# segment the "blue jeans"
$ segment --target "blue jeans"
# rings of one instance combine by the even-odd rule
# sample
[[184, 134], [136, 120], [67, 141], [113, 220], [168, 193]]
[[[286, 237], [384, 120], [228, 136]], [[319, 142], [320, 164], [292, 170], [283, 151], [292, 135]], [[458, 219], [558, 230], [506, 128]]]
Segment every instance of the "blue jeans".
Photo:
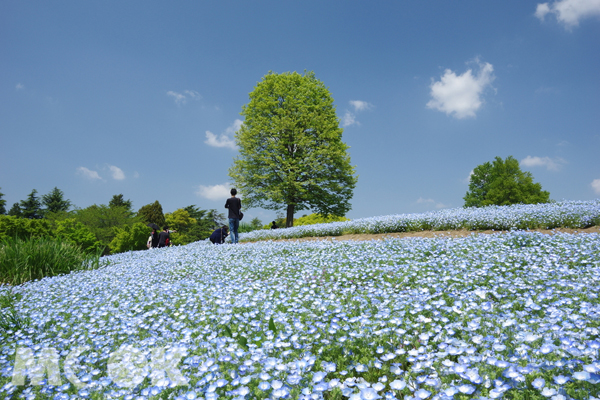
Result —
[[238, 238], [239, 240], [238, 233], [239, 223], [239, 219], [235, 218], [229, 218], [229, 226], [230, 230], [231, 242], [233, 244], [238, 243]]

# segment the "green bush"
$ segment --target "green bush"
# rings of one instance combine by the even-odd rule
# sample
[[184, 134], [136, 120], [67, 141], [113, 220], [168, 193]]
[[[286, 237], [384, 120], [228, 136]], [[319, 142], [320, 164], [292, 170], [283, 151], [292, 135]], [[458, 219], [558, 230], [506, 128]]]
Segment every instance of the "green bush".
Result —
[[7, 237], [14, 238], [19, 238], [23, 239], [33, 237], [50, 236], [52, 231], [51, 223], [49, 221], [42, 219], [33, 219], [21, 218], [14, 216], [0, 215], [0, 240], [1, 240]]
[[140, 250], [147, 249], [147, 243], [151, 230], [144, 223], [137, 222], [130, 226], [116, 227], [115, 230], [116, 234], [110, 243], [110, 250], [112, 254], [135, 250]]
[[14, 238], [5, 238], [0, 244], [0, 284], [18, 285], [33, 280], [69, 273], [73, 271], [97, 268], [100, 264], [100, 253], [88, 253], [84, 251], [77, 245], [57, 239], [43, 237], [22, 239]]
[[56, 221], [55, 228], [53, 233], [55, 237], [59, 238], [77, 245], [87, 252], [95, 252], [103, 248], [102, 244], [97, 240], [95, 236], [88, 227], [72, 218]]
[[338, 222], [349, 221], [349, 219], [344, 217], [340, 217], [331, 215], [327, 216], [321, 216], [323, 215], [313, 213], [309, 215], [303, 216], [294, 220], [294, 226], [310, 225], [315, 224], [325, 223]]

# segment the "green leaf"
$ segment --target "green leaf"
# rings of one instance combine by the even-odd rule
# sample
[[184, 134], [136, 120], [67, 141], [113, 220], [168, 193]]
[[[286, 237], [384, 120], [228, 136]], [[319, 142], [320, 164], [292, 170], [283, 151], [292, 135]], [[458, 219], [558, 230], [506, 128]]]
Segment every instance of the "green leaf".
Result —
[[247, 340], [248, 339], [242, 336], [239, 336], [237, 340], [237, 343], [246, 351], [248, 351]]
[[277, 329], [275, 324], [273, 320], [273, 319], [272, 315], [269, 320], [269, 330], [271, 330], [275, 336], [277, 333]]

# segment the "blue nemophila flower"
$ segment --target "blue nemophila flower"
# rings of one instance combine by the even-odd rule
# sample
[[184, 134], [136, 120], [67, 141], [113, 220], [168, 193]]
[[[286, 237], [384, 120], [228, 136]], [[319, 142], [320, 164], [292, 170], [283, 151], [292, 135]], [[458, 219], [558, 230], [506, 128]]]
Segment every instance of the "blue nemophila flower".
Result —
[[532, 382], [532, 386], [537, 389], [539, 390], [543, 388], [544, 387], [546, 382], [545, 381], [543, 378], [537, 378]]
[[363, 400], [375, 400], [381, 398], [381, 397], [374, 388], [366, 387], [360, 390], [360, 398]]

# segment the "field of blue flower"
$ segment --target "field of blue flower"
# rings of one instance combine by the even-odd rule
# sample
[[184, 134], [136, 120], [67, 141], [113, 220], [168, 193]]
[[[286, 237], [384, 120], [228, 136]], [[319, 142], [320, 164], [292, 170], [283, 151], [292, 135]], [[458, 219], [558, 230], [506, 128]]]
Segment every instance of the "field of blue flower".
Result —
[[[95, 399], [413, 399], [592, 399], [600, 397], [600, 234], [546, 234], [516, 231], [492, 235], [474, 235], [464, 238], [417, 238], [354, 242], [264, 242], [216, 246], [204, 243], [119, 254], [105, 258], [108, 264], [96, 270], [45, 279], [16, 287], [0, 286], [0, 298], [13, 298], [21, 323], [0, 328], [0, 398]], [[47, 348], [55, 349], [60, 359], [60, 377], [43, 376], [34, 386], [28, 378], [22, 386], [14, 384], [15, 358], [19, 349], [29, 349], [39, 362]], [[554, 217], [589, 223], [600, 216], [600, 201], [556, 204]], [[505, 207], [504, 217], [494, 208], [478, 211], [478, 220], [498, 220], [518, 229], [518, 207]], [[131, 378], [128, 382], [109, 368], [116, 352], [131, 354], [118, 363]], [[539, 217], [538, 225], [549, 223], [548, 206], [528, 207], [528, 218]], [[354, 222], [372, 228], [381, 220], [397, 223], [402, 219], [392, 216]], [[447, 227], [461, 219], [448, 213]], [[171, 360], [171, 371], [163, 368]]]

